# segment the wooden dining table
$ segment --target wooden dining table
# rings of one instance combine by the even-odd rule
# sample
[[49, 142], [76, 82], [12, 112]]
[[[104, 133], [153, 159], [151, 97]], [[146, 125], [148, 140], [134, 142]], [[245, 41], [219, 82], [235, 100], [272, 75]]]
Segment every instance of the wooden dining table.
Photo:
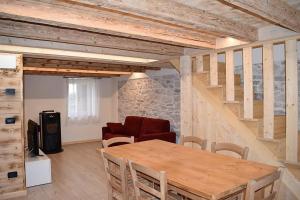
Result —
[[202, 150], [171, 143], [159, 140], [151, 140], [149, 141], [139, 142], [137, 143], [111, 147], [105, 149], [106, 152], [118, 158], [124, 158], [135, 162], [158, 171], [165, 171], [167, 175], [168, 184], [172, 190], [176, 190], [180, 193], [188, 194], [188, 196], [194, 199], [209, 199], [213, 200], [222, 199], [235, 195], [244, 191], [249, 180], [258, 180], [275, 172], [277, 168], [272, 166], [252, 161], [244, 160], [231, 157]]

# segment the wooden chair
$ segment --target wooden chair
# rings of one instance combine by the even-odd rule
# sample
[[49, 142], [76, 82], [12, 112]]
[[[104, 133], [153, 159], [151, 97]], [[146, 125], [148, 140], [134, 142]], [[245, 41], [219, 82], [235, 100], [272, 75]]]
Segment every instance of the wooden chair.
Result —
[[[159, 172], [145, 167], [136, 163], [129, 161], [129, 165], [131, 174], [133, 181], [135, 200], [156, 199], [165, 200], [169, 199], [173, 199], [175, 200], [176, 198], [171, 196], [168, 194], [167, 181], [167, 177], [166, 172], [162, 171]], [[155, 181], [152, 183], [148, 183], [149, 180]]]
[[128, 179], [126, 175], [126, 160], [122, 159], [116, 158], [106, 153], [104, 149], [101, 149], [102, 158], [104, 163], [105, 172], [107, 177], [108, 189], [108, 199], [111, 200], [115, 199], [122, 200], [127, 200], [128, 198], [128, 187], [127, 185]]
[[126, 143], [133, 144], [134, 142], [134, 138], [132, 135], [129, 139], [129, 137], [117, 137], [106, 140], [102, 140], [102, 144], [104, 148], [106, 148], [114, 144], [121, 143]]
[[[277, 194], [279, 189], [280, 182], [281, 172], [282, 171], [278, 170], [272, 174], [271, 175], [257, 181], [253, 180], [248, 183], [247, 186], [245, 197], [245, 200], [254, 200], [255, 198], [255, 193], [260, 190], [264, 191], [263, 192], [263, 195], [265, 195], [264, 188], [271, 186], [270, 190], [266, 196], [264, 196], [261, 198], [259, 199], [266, 200], [272, 200], [276, 199]], [[274, 189], [275, 185], [275, 183], [278, 179], [277, 191]]]
[[244, 147], [244, 148], [238, 145], [231, 143], [219, 143], [213, 142], [211, 145], [211, 152], [216, 153], [218, 151], [229, 151], [234, 152], [240, 155], [242, 159], [244, 159], [246, 160], [248, 156], [249, 149], [248, 147]]
[[197, 144], [202, 148], [200, 149], [205, 150], [207, 146], [207, 140], [203, 139], [193, 136], [187, 136], [181, 135], [179, 141], [180, 144], [183, 145], [186, 143], [193, 143]]

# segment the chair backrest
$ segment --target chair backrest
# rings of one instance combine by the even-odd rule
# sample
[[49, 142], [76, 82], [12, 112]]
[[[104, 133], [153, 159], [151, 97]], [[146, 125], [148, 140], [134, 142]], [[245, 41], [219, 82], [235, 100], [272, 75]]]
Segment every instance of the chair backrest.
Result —
[[[278, 170], [272, 174], [257, 181], [253, 180], [248, 183], [247, 186], [245, 197], [245, 200], [254, 200], [255, 198], [255, 192], [258, 191], [267, 187], [271, 187], [270, 190], [267, 195], [262, 198], [262, 200], [272, 200], [276, 199], [280, 183], [281, 172], [282, 171]], [[274, 188], [275, 182], [276, 181], [279, 180], [277, 187], [277, 192]]]
[[194, 143], [200, 145], [201, 149], [204, 150], [206, 149], [207, 145], [207, 140], [203, 139], [193, 136], [187, 136], [181, 135], [179, 141], [180, 144], [183, 145], [186, 143]]
[[238, 145], [231, 143], [219, 143], [213, 142], [211, 145], [211, 152], [216, 153], [218, 151], [229, 151], [234, 152], [240, 155], [242, 159], [245, 159], [245, 161], [248, 157], [249, 148], [247, 147], [242, 147]]
[[114, 144], [121, 143], [127, 143], [131, 144], [134, 143], [134, 137], [132, 136], [130, 137], [115, 137], [107, 140], [103, 140], [102, 143], [104, 148], [106, 148]]
[[[141, 191], [145, 192], [153, 197], [158, 198], [162, 200], [166, 200], [167, 198], [167, 180], [166, 173], [163, 171], [157, 171], [150, 169], [138, 164], [131, 161], [129, 161], [129, 163], [131, 174], [133, 181], [135, 197], [136, 200], [140, 200], [143, 199], [142, 194], [141, 196]], [[155, 188], [150, 186], [146, 183], [142, 181], [141, 181], [145, 176], [148, 177], [152, 180], [153, 180], [157, 183], [159, 183], [159, 189], [155, 189]]]
[[113, 193], [115, 191], [119, 193], [122, 200], [126, 200], [128, 199], [127, 188], [127, 176], [125, 175], [126, 171], [126, 160], [117, 158], [105, 152], [105, 149], [101, 149], [102, 158], [104, 163], [105, 172], [106, 174], [109, 192], [109, 199], [112, 199]]

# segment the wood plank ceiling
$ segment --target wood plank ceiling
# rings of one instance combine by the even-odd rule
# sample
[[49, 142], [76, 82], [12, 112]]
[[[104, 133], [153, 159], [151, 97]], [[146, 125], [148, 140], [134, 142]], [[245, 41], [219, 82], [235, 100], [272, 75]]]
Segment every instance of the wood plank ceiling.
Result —
[[[257, 41], [258, 33], [257, 29], [271, 24], [275, 24], [296, 31], [300, 32], [300, 13], [294, 7], [299, 4], [299, 0], [275, 0], [271, 1], [263, 0], [172, 0], [46, 0], [2, 0], [0, 8], [0, 51], [8, 50], [7, 45], [14, 46], [22, 53], [22, 47], [27, 47], [43, 49], [42, 53], [38, 51], [24, 54], [25, 58], [24, 63], [28, 70], [24, 72], [34, 74], [38, 73], [55, 75], [59, 74], [66, 75], [72, 69], [76, 70], [73, 75], [98, 76], [94, 71], [113, 71], [112, 76], [116, 76], [115, 71], [130, 72], [141, 72], [152, 68], [146, 63], [131, 63], [120, 61], [104, 61], [98, 58], [82, 60], [84, 58], [56, 57], [47, 53], [47, 49], [57, 49], [65, 51], [83, 52], [87, 53], [133, 57], [157, 60], [152, 66], [159, 67], [169, 66], [167, 61], [184, 54], [184, 48], [189, 48], [202, 50], [215, 48], [216, 37], [232, 37], [246, 41]], [[92, 74], [77, 70], [94, 70]], [[102, 77], [111, 75], [104, 73], [98, 73]], [[51, 69], [45, 71], [45, 68], [51, 68], [60, 69], [55, 71]]]

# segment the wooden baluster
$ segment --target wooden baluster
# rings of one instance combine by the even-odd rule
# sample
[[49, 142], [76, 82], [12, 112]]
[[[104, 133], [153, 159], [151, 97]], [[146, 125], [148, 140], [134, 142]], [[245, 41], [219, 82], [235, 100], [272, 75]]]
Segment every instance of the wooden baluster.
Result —
[[297, 56], [297, 40], [288, 40], [285, 47], [286, 51], [286, 160], [295, 164], [298, 160], [298, 132], [298, 85]]
[[211, 52], [210, 55], [210, 82], [211, 86], [217, 86], [218, 84], [218, 56], [216, 52]]
[[235, 99], [235, 89], [234, 84], [235, 86], [234, 69], [234, 57], [233, 50], [230, 50], [226, 51], [226, 100], [229, 101], [234, 101]]
[[263, 121], [264, 131], [264, 136], [262, 137], [272, 139], [274, 138], [274, 74], [273, 53], [273, 44], [271, 43], [267, 43], [263, 45], [263, 75], [264, 97], [264, 101], [263, 105], [264, 109]]
[[196, 73], [199, 73], [204, 71], [203, 68], [203, 56], [201, 55], [199, 55], [195, 57]]
[[252, 63], [252, 49], [251, 47], [247, 47], [243, 49], [243, 59], [244, 79], [244, 118], [247, 119], [253, 119], [253, 82]]

